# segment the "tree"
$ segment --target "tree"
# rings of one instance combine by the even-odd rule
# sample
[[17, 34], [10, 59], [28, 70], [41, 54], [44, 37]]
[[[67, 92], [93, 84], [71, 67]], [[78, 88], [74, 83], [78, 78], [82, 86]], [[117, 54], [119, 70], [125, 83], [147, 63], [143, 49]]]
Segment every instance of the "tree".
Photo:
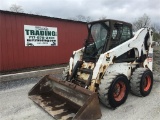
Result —
[[154, 23], [151, 25], [151, 27], [153, 31], [153, 40], [156, 41], [160, 41], [160, 26], [158, 24]]
[[78, 15], [75, 17], [67, 18], [69, 19], [77, 21], [88, 22], [92, 21], [91, 17], [89, 16], [85, 17], [87, 16], [82, 15]]
[[21, 6], [14, 4], [12, 4], [10, 8], [10, 11], [17, 12], [23, 12], [23, 10]]
[[134, 21], [132, 25], [133, 25], [133, 30], [136, 31], [143, 27], [150, 27], [153, 31], [153, 40], [155, 41], [159, 41], [160, 39], [160, 26], [158, 24], [152, 23], [151, 25], [151, 22], [150, 17], [145, 14], [144, 15], [138, 18]]
[[140, 17], [133, 22], [133, 30], [136, 31], [143, 27], [149, 27], [151, 23], [150, 17], [146, 14], [144, 14], [144, 15]]
[[153, 35], [153, 40], [156, 41], [160, 41], [160, 34], [156, 32], [154, 32]]
[[100, 17], [99, 20], [103, 20], [107, 19], [107, 17], [103, 15], [103, 16]]
[[155, 23], [151, 24], [151, 27], [154, 33], [155, 32], [160, 33], [160, 25], [158, 23]]

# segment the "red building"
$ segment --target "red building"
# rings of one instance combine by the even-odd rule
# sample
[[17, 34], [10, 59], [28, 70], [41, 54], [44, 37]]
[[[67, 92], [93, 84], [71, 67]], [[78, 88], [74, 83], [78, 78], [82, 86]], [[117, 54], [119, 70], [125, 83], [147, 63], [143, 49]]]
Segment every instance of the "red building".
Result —
[[[69, 58], [74, 50], [76, 50], [82, 47], [85, 39], [86, 39], [87, 35], [87, 26], [85, 22], [81, 22], [63, 19], [44, 16], [34, 15], [22, 13], [17, 13], [6, 11], [4, 11], [0, 10], [0, 71], [3, 71], [19, 69], [33, 67], [44, 66], [56, 64], [60, 64], [69, 62]], [[30, 27], [28, 28], [34, 27], [38, 30], [40, 27], [53, 30], [55, 29], [55, 31], [47, 32], [40, 32], [44, 30], [42, 29], [38, 32], [33, 30], [29, 31], [29, 30], [25, 28], [25, 26]], [[49, 37], [54, 39], [56, 40], [44, 40], [49, 38], [48, 37], [36, 40], [38, 39], [36, 38], [43, 34], [50, 35], [54, 34], [56, 36], [54, 37]], [[40, 46], [33, 46], [28, 44], [28, 42], [38, 42], [35, 44], [43, 43], [47, 43]], [[46, 45], [50, 42], [55, 42], [56, 41], [57, 43], [58, 44]], [[26, 33], [28, 35], [30, 34], [31, 39], [29, 38], [26, 39]], [[27, 39], [27, 44], [26, 46], [26, 41]], [[34, 39], [33, 35], [35, 35]]]

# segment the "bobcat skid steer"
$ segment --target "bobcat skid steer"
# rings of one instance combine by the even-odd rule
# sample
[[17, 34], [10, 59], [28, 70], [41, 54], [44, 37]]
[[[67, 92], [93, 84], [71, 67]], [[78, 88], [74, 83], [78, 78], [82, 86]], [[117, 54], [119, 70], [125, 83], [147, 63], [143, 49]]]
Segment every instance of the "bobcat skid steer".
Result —
[[97, 119], [101, 118], [101, 112], [99, 104], [99, 101], [107, 107], [111, 108], [115, 108], [119, 106], [125, 102], [130, 91], [135, 95], [144, 97], [148, 95], [151, 91], [153, 83], [152, 67], [153, 59], [152, 36], [153, 34], [151, 28], [142, 28], [136, 32], [133, 37], [132, 30], [132, 24], [121, 21], [107, 19], [88, 23], [88, 36], [86, 41], [84, 47], [76, 51], [74, 51], [68, 65], [63, 72], [62, 77], [58, 78], [52, 75], [48, 75], [43, 78], [40, 82], [35, 85], [29, 93], [29, 98], [39, 105], [55, 118], [58, 119]]

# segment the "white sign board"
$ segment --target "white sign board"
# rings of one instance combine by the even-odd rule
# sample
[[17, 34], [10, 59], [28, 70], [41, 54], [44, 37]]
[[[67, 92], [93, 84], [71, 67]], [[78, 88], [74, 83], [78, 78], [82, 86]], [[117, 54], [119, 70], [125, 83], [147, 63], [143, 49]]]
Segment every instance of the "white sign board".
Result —
[[26, 25], [24, 25], [24, 32], [25, 42], [25, 46], [58, 46], [58, 40], [57, 36], [58, 38], [57, 28], [55, 27], [38, 26]]

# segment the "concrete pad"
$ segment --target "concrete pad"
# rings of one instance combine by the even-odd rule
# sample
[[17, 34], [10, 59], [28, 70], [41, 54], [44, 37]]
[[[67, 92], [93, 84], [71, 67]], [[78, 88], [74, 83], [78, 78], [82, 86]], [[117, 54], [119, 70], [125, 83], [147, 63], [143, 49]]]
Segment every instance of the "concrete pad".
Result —
[[62, 73], [62, 72], [64, 68], [65, 67], [61, 67], [61, 68], [48, 69], [35, 71], [26, 72], [13, 74], [3, 75], [0, 76], [0, 82], [7, 81], [16, 80], [26, 78], [37, 77], [44, 76], [50, 74], [57, 74]]

